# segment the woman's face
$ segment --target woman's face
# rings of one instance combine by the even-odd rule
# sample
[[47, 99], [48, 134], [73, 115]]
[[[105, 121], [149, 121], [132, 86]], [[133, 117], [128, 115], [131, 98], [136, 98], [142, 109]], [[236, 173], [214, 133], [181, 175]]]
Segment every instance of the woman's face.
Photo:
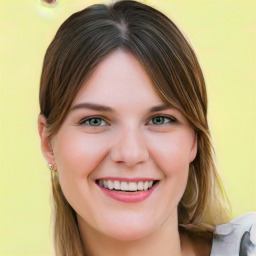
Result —
[[[90, 79], [84, 85], [72, 104], [71, 110], [59, 131], [53, 138], [51, 142], [52, 147], [61, 187], [66, 198], [78, 215], [79, 224], [90, 230], [123, 240], [128, 240], [140, 238], [151, 233], [161, 226], [175, 220], [177, 211], [177, 206], [185, 190], [190, 162], [194, 160], [197, 150], [197, 140], [194, 131], [180, 112], [170, 106], [166, 106], [155, 91], [150, 80], [138, 62], [131, 54], [121, 50], [117, 50], [106, 58], [97, 68]], [[152, 187], [147, 190], [147, 184]]]

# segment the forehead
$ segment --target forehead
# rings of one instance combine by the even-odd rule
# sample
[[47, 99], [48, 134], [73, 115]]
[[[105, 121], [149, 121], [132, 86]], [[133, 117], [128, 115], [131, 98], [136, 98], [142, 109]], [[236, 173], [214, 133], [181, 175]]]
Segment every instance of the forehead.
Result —
[[152, 104], [163, 103], [163, 102], [158, 95], [155, 88], [152, 83], [152, 82], [136, 58], [130, 53], [124, 50], [118, 49], [112, 53], [101, 62], [90, 77], [82, 87], [74, 101], [73, 104], [78, 104], [85, 101], [91, 101], [109, 105], [112, 105], [124, 103], [128, 103], [131, 105], [138, 104], [142, 102], [145, 104]]

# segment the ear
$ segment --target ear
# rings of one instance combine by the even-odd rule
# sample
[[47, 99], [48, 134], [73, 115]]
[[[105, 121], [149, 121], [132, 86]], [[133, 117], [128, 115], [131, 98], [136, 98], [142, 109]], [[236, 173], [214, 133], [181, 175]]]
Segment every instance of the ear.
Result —
[[194, 130], [194, 136], [193, 143], [191, 148], [190, 157], [189, 159], [190, 163], [193, 162], [197, 154], [198, 141], [198, 137], [196, 132]]
[[52, 164], [54, 170], [55, 168], [55, 160], [51, 144], [47, 131], [46, 122], [47, 124], [45, 116], [41, 115], [39, 115], [38, 120], [38, 129], [41, 140], [41, 149], [44, 156], [48, 164]]

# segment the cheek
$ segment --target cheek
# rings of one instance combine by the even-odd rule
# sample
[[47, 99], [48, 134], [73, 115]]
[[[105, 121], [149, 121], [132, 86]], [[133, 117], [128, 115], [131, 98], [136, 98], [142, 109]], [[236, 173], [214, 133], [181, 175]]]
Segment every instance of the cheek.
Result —
[[150, 147], [152, 159], [164, 176], [162, 180], [162, 193], [165, 195], [162, 200], [164, 201], [163, 208], [159, 208], [156, 212], [160, 215], [162, 212], [166, 212], [165, 218], [168, 218], [169, 214], [175, 209], [177, 209], [179, 203], [183, 195], [186, 188], [189, 170], [190, 156], [192, 142], [190, 136], [177, 136], [180, 134], [176, 133], [174, 134], [169, 134], [164, 136], [160, 136], [155, 140], [151, 140], [152, 143]]
[[[55, 139], [54, 147], [54, 151], [60, 185], [63, 192], [67, 200], [73, 208], [77, 212], [85, 207], [87, 209], [93, 209], [93, 204], [88, 196], [90, 193], [90, 187], [94, 182], [91, 175], [94, 170], [98, 168], [100, 164], [104, 159], [108, 149], [102, 145], [108, 145], [104, 138], [101, 138], [86, 134], [73, 132], [75, 131], [60, 130]], [[93, 218], [93, 216], [88, 210], [87, 212], [88, 218]]]
[[[166, 177], [165, 182], [169, 185], [165, 186], [169, 189], [165, 193], [171, 193], [169, 198], [176, 198], [177, 204], [183, 194], [186, 187], [189, 169], [189, 153], [186, 147], [182, 146], [178, 143], [172, 143], [167, 145], [163, 149], [162, 154], [158, 154], [159, 160], [161, 157], [161, 161], [159, 161], [159, 166], [163, 172]], [[169, 188], [173, 188], [170, 191]]]
[[103, 145], [109, 145], [104, 140], [104, 138], [94, 137], [96, 136], [80, 133], [64, 131], [60, 131], [57, 136], [54, 151], [57, 166], [59, 174], [59, 177], [61, 184], [70, 184], [74, 182], [78, 183], [79, 181], [87, 179], [90, 175], [95, 169], [101, 163], [105, 156], [107, 151], [106, 147], [103, 147]]
[[151, 141], [154, 142], [151, 148], [153, 149], [151, 154], [154, 161], [162, 172], [165, 177], [163, 180], [165, 186], [163, 186], [166, 200], [166, 206], [172, 208], [173, 206], [177, 206], [186, 188], [187, 184], [189, 169], [190, 159], [190, 155], [193, 143], [193, 140], [189, 133], [181, 134], [176, 133], [174, 134], [169, 134], [168, 136], [164, 136], [156, 141]]
[[172, 176], [176, 175], [181, 176], [186, 176], [188, 172], [189, 167], [192, 142], [191, 137], [182, 135], [182, 134], [178, 137], [176, 133], [175, 136], [170, 135], [168, 136], [164, 136], [156, 141], [152, 140], [151, 149], [151, 154], [154, 161], [163, 172], [164, 172], [165, 176]]

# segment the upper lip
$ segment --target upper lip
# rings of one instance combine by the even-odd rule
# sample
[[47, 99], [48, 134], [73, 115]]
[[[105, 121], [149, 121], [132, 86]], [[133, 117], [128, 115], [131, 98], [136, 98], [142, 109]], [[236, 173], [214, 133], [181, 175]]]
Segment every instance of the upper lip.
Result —
[[115, 180], [119, 181], [130, 182], [148, 181], [155, 181], [158, 179], [148, 178], [142, 177], [134, 178], [130, 178], [114, 177], [102, 177], [96, 180], [110, 180], [115, 181]]

